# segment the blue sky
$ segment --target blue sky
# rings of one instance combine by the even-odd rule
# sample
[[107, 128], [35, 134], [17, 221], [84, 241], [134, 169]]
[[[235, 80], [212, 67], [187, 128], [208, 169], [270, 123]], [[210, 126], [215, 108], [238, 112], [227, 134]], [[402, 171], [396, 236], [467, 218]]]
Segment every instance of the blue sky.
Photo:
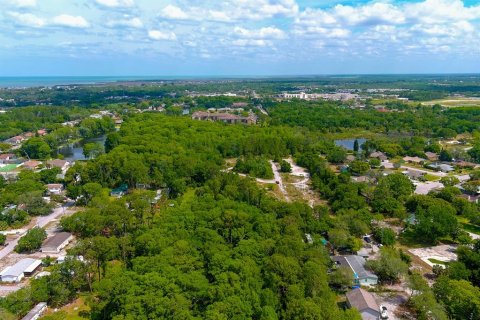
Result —
[[361, 73], [480, 73], [480, 1], [468, 0], [387, 0], [365, 1], [300, 0], [48, 0], [0, 0], [0, 76], [91, 75], [271, 75]]

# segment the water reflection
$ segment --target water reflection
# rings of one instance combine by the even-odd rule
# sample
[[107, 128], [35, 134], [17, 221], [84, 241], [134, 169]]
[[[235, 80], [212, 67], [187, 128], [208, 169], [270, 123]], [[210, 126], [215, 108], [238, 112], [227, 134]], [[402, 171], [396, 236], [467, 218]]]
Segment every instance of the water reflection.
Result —
[[63, 155], [64, 159], [71, 162], [78, 160], [86, 160], [86, 159], [83, 153], [83, 146], [87, 143], [98, 143], [104, 145], [106, 139], [106, 135], [102, 135], [102, 136], [94, 138], [86, 139], [60, 147], [58, 150], [59, 154]]

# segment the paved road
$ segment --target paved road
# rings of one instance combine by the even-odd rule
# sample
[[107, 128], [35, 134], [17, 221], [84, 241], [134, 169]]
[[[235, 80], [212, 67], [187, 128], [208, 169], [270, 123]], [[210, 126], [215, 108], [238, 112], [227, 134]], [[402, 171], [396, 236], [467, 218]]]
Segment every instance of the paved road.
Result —
[[[43, 228], [49, 223], [64, 214], [68, 207], [72, 206], [74, 203], [68, 203], [63, 206], [54, 209], [51, 215], [38, 217], [36, 225]], [[19, 239], [25, 235], [28, 232], [26, 231], [17, 236], [16, 238], [10, 241], [7, 246], [0, 250], [0, 260], [4, 258], [12, 252], [18, 243]]]

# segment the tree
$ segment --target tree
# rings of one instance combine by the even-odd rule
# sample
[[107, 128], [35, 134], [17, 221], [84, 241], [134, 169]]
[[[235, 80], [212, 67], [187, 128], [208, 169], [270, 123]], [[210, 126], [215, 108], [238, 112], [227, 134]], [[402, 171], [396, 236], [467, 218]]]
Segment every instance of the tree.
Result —
[[357, 160], [354, 161], [349, 164], [349, 169], [352, 174], [357, 176], [365, 174], [370, 168], [369, 164], [363, 161]]
[[370, 161], [368, 162], [371, 167], [374, 168], [380, 167], [381, 163], [380, 159], [376, 158], [372, 158], [368, 160]]
[[342, 289], [350, 287], [354, 282], [354, 277], [352, 271], [349, 267], [344, 266], [340, 266], [332, 271], [329, 277], [329, 284], [334, 287]]
[[452, 161], [452, 155], [446, 149], [442, 149], [439, 155], [439, 159], [440, 161], [444, 161], [448, 162]]
[[464, 320], [465, 319], [477, 319], [480, 315], [480, 288], [473, 286], [470, 282], [463, 280], [451, 280], [446, 277], [440, 277], [433, 286], [436, 297], [440, 301], [445, 305], [447, 312], [452, 319]]
[[28, 156], [28, 158], [35, 159], [46, 159], [50, 157], [52, 152], [52, 151], [49, 145], [45, 142], [44, 142], [42, 138], [33, 137], [23, 143], [21, 149], [22, 153]]
[[357, 139], [355, 139], [353, 147], [353, 150], [356, 154], [359, 150], [359, 143]]
[[107, 135], [105, 142], [105, 152], [107, 153], [114, 149], [114, 148], [120, 144], [120, 135], [116, 132], [112, 132]]
[[0, 245], [4, 245], [5, 243], [7, 238], [6, 235], [2, 234], [0, 234]]
[[407, 273], [408, 269], [408, 265], [402, 260], [398, 251], [394, 249], [385, 247], [381, 249], [380, 257], [376, 260], [368, 260], [366, 266], [371, 269], [379, 277], [379, 281], [385, 283], [395, 283], [399, 281], [401, 277]]
[[396, 241], [396, 233], [390, 228], [379, 228], [374, 231], [374, 236], [377, 241], [383, 245], [390, 246], [394, 245]]
[[448, 203], [442, 200], [436, 199], [426, 208], [418, 208], [416, 215], [417, 223], [415, 227], [415, 233], [419, 239], [432, 243], [436, 243], [439, 238], [454, 234], [457, 230], [458, 223], [455, 215], [456, 213], [454, 208]]
[[416, 319], [423, 320], [429, 320], [433, 319], [442, 320], [447, 320], [448, 318], [445, 312], [443, 307], [437, 302], [433, 293], [428, 284], [421, 274], [414, 272], [408, 277], [408, 282], [409, 286], [412, 291], [412, 295], [409, 299], [408, 303], [415, 312], [416, 314]]
[[86, 143], [83, 147], [83, 153], [86, 159], [93, 159], [97, 157], [104, 152], [104, 148], [101, 144], [97, 143]]
[[46, 239], [47, 235], [44, 229], [37, 227], [31, 229], [19, 240], [17, 245], [14, 250], [18, 253], [29, 252], [35, 251], [41, 247], [43, 241]]
[[327, 160], [332, 163], [335, 164], [339, 164], [344, 162], [346, 158], [347, 154], [344, 148], [337, 147], [327, 153]]
[[281, 168], [280, 171], [284, 173], [288, 173], [292, 172], [292, 168], [290, 164], [290, 163], [285, 160], [282, 160], [280, 163]]
[[445, 176], [447, 177], [442, 177], [440, 181], [445, 187], [451, 187], [456, 185], [460, 183], [460, 181], [457, 177], [453, 176]]

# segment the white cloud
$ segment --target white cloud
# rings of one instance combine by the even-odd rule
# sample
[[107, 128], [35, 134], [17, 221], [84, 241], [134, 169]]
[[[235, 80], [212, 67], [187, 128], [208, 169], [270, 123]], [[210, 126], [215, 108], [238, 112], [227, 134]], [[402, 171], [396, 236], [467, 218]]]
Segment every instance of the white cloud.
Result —
[[162, 9], [161, 16], [168, 19], [175, 19], [180, 20], [189, 19], [189, 15], [179, 7], [171, 5], [168, 5]]
[[448, 22], [464, 20], [472, 20], [480, 18], [480, 5], [467, 7], [461, 0], [424, 0], [426, 1], [416, 3], [406, 4], [404, 7], [407, 17], [414, 21], [418, 21], [426, 23], [433, 23]]
[[20, 8], [31, 7], [35, 7], [37, 3], [36, 4], [36, 0], [11, 0], [10, 2], [15, 6]]
[[64, 14], [56, 16], [52, 19], [52, 24], [58, 26], [74, 28], [88, 28], [90, 25], [87, 20], [81, 16], [75, 16]]
[[281, 16], [292, 17], [298, 13], [299, 8], [295, 0], [228, 0], [220, 3], [214, 3], [214, 7], [206, 5], [201, 7], [192, 5], [187, 8], [183, 8], [173, 5], [168, 5], [162, 9], [160, 16], [169, 19], [184, 20], [209, 21], [228, 22], [242, 20], [261, 20]]
[[243, 47], [265, 47], [271, 45], [271, 42], [266, 40], [260, 39], [240, 39], [232, 41], [233, 45]]
[[95, 0], [96, 3], [102, 6], [112, 8], [125, 8], [132, 7], [135, 5], [134, 0]]
[[107, 21], [106, 25], [111, 28], [141, 28], [143, 27], [143, 23], [141, 19], [137, 17], [133, 18], [129, 18], [117, 20], [111, 20]]
[[173, 41], [177, 39], [176, 35], [174, 32], [170, 31], [150, 30], [148, 33], [149, 38], [153, 40], [164, 40]]
[[282, 39], [286, 36], [284, 31], [275, 27], [265, 27], [260, 29], [254, 30], [250, 30], [240, 27], [235, 27], [234, 29], [234, 33], [239, 36], [243, 38], [258, 39]]
[[35, 28], [40, 28], [46, 25], [46, 23], [45, 19], [36, 16], [36, 15], [29, 13], [9, 12], [8, 14], [14, 19], [16, 23], [25, 26]]

